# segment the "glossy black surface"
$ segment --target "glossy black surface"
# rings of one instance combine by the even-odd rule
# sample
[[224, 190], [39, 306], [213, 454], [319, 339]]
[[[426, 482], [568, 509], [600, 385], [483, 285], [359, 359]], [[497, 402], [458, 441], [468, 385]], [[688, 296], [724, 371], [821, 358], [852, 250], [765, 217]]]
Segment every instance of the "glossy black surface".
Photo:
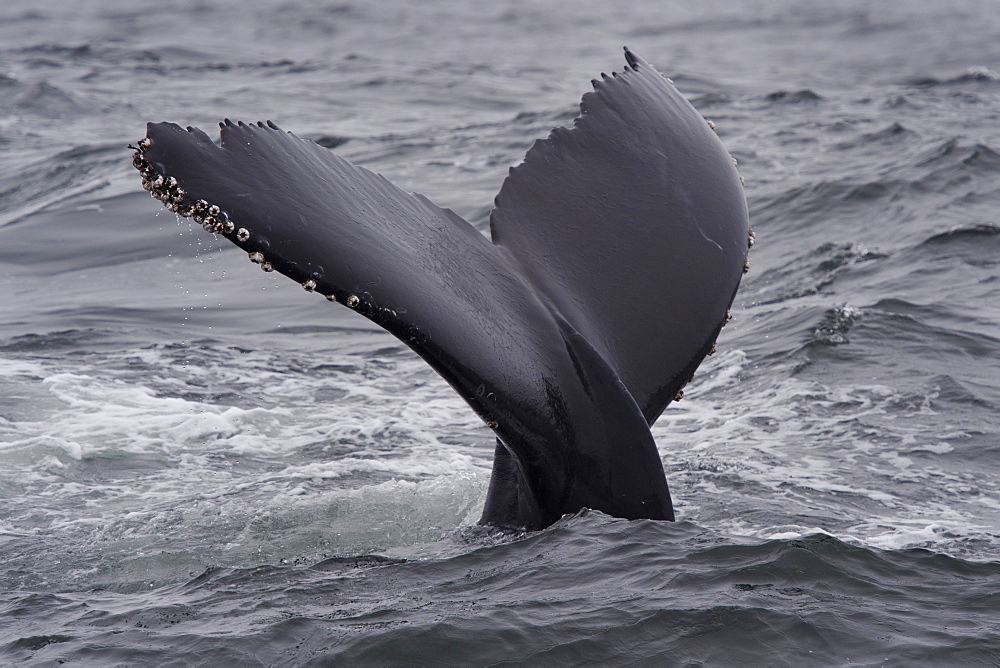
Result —
[[714, 342], [741, 278], [747, 248], [748, 218], [738, 175], [722, 143], [679, 92], [649, 65], [626, 51], [630, 67], [595, 84], [573, 129], [559, 129], [535, 144], [501, 189], [491, 221], [493, 244], [457, 215], [274, 125], [223, 122], [220, 147], [200, 130], [164, 123], [148, 125], [149, 145], [138, 152], [157, 174], [176, 179], [186, 202], [220, 207], [216, 220], [232, 222], [229, 240], [283, 274], [345, 304], [387, 329], [431, 364], [496, 432], [500, 443], [482, 522], [540, 528], [586, 506], [623, 518], [674, 519], [667, 483], [648, 427], [687, 381]]

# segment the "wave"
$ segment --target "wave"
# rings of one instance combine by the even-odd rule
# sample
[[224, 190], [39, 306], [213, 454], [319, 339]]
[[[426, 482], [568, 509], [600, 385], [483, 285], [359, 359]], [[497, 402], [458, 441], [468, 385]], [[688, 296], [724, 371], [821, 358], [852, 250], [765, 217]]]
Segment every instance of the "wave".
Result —
[[[789, 663], [872, 663], [890, 656], [903, 662], [988, 663], [997, 658], [995, 595], [986, 584], [1000, 578], [1000, 563], [966, 561], [918, 549], [882, 550], [849, 543], [822, 532], [767, 540], [730, 537], [689, 523], [627, 522], [584, 510], [544, 531], [452, 556], [426, 554], [417, 560], [366, 555], [313, 566], [270, 566], [251, 569], [212, 569], [183, 584], [130, 594], [91, 593], [20, 597], [0, 593], [7, 639], [1, 650], [8, 659], [22, 661], [66, 660], [180, 662], [253, 660], [271, 664], [328, 660], [360, 665], [404, 663], [486, 664], [503, 661], [567, 664], [617, 662], [624, 655], [643, 662], [772, 663], [777, 646]], [[60, 633], [44, 635], [30, 632], [35, 618], [59, 625]], [[438, 549], [447, 554], [456, 539], [446, 539]]]
[[992, 223], [981, 223], [983, 224], [960, 225], [926, 239], [921, 245], [933, 246], [956, 243], [978, 243], [982, 241], [992, 241], [994, 237], [1000, 236], [1000, 225]]
[[915, 76], [903, 82], [907, 85], [924, 88], [970, 83], [986, 83], [990, 84], [1000, 82], [1000, 72], [984, 66], [972, 66], [961, 74], [945, 78], [940, 78], [932, 76]]
[[882, 260], [890, 256], [859, 243], [840, 243], [826, 242], [809, 252], [795, 257], [776, 267], [764, 269], [754, 277], [753, 283], [748, 288], [746, 296], [757, 305], [774, 304], [819, 293], [832, 287], [838, 277], [847, 268], [857, 264]]
[[914, 140], [918, 136], [913, 131], [905, 127], [900, 122], [893, 122], [888, 126], [875, 132], [861, 134], [856, 138], [836, 144], [836, 148], [841, 150], [864, 149], [872, 150], [872, 144], [884, 147], [893, 146], [899, 144], [906, 144]]
[[[991, 211], [996, 192], [997, 174], [1000, 169], [1000, 153], [983, 142], [969, 144], [956, 137], [928, 143], [919, 140], [915, 132], [897, 131], [891, 126], [881, 132], [836, 144], [837, 148], [852, 157], [844, 158], [856, 166], [855, 173], [838, 179], [819, 178], [751, 197], [751, 218], [760, 232], [768, 235], [805, 236], [810, 228], [835, 224], [840, 232], [870, 239], [876, 235], [897, 246], [900, 240], [893, 231], [897, 225], [906, 229], [909, 234], [919, 233], [921, 227], [937, 221], [927, 214], [928, 208], [953, 208], [954, 215], [983, 217], [983, 213]], [[871, 225], [873, 218], [881, 223], [876, 226]], [[886, 153], [886, 144], [894, 147]]]
[[822, 101], [824, 98], [810, 89], [803, 89], [796, 91], [792, 91], [778, 90], [765, 95], [763, 99], [769, 102], [777, 102], [785, 104], [793, 104], [810, 103]]
[[812, 335], [812, 342], [825, 345], [840, 345], [850, 343], [847, 334], [856, 321], [864, 314], [860, 309], [845, 304], [829, 310], [818, 327], [814, 331]]
[[75, 95], [45, 80], [30, 83], [14, 82], [5, 87], [9, 89], [0, 102], [0, 111], [6, 114], [32, 116], [53, 119], [80, 115], [91, 110], [86, 105], [78, 101]]

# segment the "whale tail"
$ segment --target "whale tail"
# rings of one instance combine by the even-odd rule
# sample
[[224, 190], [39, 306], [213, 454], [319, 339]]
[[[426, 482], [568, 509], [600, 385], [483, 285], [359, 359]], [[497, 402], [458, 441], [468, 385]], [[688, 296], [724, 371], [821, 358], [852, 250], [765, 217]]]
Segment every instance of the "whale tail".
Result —
[[624, 518], [674, 519], [670, 495], [649, 427], [679, 392], [714, 345], [746, 266], [748, 215], [740, 178], [728, 153], [709, 126], [673, 85], [644, 61], [626, 49], [627, 68], [595, 82], [572, 128], [559, 128], [533, 144], [522, 163], [511, 170], [497, 197], [490, 221], [492, 243], [458, 215], [318, 146], [268, 124], [221, 123], [221, 146], [198, 129], [151, 122], [133, 158], [146, 188], [178, 215], [187, 216], [242, 248], [250, 259], [370, 318], [414, 350], [453, 386], [497, 435], [497, 449], [483, 523], [541, 528], [585, 506]]

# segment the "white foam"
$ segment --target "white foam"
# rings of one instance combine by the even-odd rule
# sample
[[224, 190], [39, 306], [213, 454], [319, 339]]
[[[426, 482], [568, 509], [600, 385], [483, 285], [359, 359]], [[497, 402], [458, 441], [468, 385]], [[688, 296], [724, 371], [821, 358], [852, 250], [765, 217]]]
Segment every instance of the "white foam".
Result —
[[[314, 375], [285, 351], [240, 353], [223, 348], [191, 352], [188, 364], [176, 363], [186, 352], [155, 347], [112, 354], [101, 360], [22, 363], [0, 362], [0, 373], [8, 388], [34, 398], [24, 419], [0, 423], [0, 482], [20, 488], [19, 502], [0, 516], [4, 533], [31, 535], [45, 545], [43, 563], [31, 565], [55, 582], [93, 582], [113, 564], [126, 562], [139, 571], [180, 552], [197, 563], [243, 566], [289, 559], [389, 549], [438, 538], [464, 523], [474, 522], [482, 508], [492, 459], [492, 435], [458, 396], [413, 355], [372, 362], [354, 346], [351, 352], [321, 360], [330, 367]], [[223, 388], [252, 388], [259, 401], [256, 408], [217, 404], [209, 387]], [[361, 351], [385, 345], [383, 340], [370, 338]], [[81, 566], [73, 571], [58, 565], [75, 559]], [[330, 393], [341, 398], [329, 401], [319, 398]]]
[[[494, 438], [463, 401], [416, 356], [371, 357], [387, 341], [369, 336], [343, 339], [343, 350], [324, 354], [323, 368], [310, 369], [313, 354], [286, 350], [237, 352], [223, 346], [180, 350], [154, 346], [75, 361], [0, 362], [0, 377], [9, 391], [28, 398], [22, 415], [0, 423], [1, 482], [22, 490], [18, 503], [0, 516], [1, 531], [40, 540], [52, 583], [72, 578], [93, 584], [118, 562], [138, 573], [162, 561], [239, 566], [396, 548], [431, 540], [478, 518], [487, 488]], [[928, 402], [907, 400], [908, 411], [899, 412], [900, 393], [880, 384], [835, 389], [791, 376], [756, 390], [757, 374], [742, 351], [730, 350], [709, 359], [685, 398], [667, 411], [654, 430], [680, 515], [733, 534], [775, 538], [824, 532], [877, 547], [924, 545], [955, 552], [970, 544], [1000, 544], [985, 515], [997, 515], [996, 491], [932, 461], [950, 455], [965, 434], [959, 428], [930, 436], [919, 415], [935, 415]], [[916, 502], [907, 493], [922, 486], [929, 491]], [[68, 572], [59, 564], [75, 559], [80, 568]]]
[[[671, 406], [653, 428], [680, 516], [699, 522], [711, 517], [721, 531], [763, 537], [786, 535], [746, 521], [740, 511], [750, 508], [760, 520], [814, 516], [821, 522], [809, 528], [877, 547], [911, 544], [918, 540], [932, 541], [933, 549], [966, 553], [971, 540], [980, 546], [981, 559], [1000, 552], [1000, 517], [995, 512], [1000, 494], [997, 476], [977, 475], [969, 479], [945, 459], [957, 450], [952, 443], [970, 436], [958, 428], [942, 432], [927, 426], [940, 419], [931, 403], [936, 393], [913, 397], [880, 383], [835, 387], [769, 369], [763, 388], [756, 389], [757, 375], [742, 352], [734, 349], [706, 360], [682, 402]], [[948, 532], [925, 532], [924, 527], [947, 521]], [[913, 522], [920, 524], [922, 534], [913, 534]]]

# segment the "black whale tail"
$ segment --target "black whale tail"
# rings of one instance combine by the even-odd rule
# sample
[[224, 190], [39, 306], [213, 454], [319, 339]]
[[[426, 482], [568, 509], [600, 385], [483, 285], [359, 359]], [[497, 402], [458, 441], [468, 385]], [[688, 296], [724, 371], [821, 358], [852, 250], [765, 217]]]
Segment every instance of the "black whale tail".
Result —
[[491, 217], [492, 242], [457, 215], [315, 145], [268, 124], [221, 123], [221, 147], [200, 130], [165, 123], [151, 124], [133, 159], [147, 189], [174, 211], [231, 240], [266, 270], [278, 271], [332, 301], [343, 303], [393, 333], [441, 374], [496, 433], [498, 444], [483, 522], [541, 528], [585, 506], [624, 518], [674, 519], [669, 491], [649, 427], [681, 390], [714, 345], [746, 266], [749, 221], [740, 177], [719, 138], [672, 84], [644, 61], [626, 50], [627, 68], [594, 83], [572, 128], [558, 128], [534, 145], [504, 182]]

